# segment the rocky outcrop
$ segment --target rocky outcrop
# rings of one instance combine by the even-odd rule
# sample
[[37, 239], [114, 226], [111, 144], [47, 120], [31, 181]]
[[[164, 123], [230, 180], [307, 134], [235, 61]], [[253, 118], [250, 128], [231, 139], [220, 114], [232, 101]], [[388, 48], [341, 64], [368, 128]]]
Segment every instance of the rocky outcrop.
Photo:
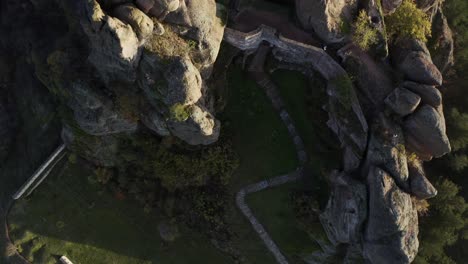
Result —
[[392, 111], [401, 116], [405, 116], [413, 113], [418, 106], [421, 101], [421, 97], [407, 89], [403, 88], [397, 88], [385, 99], [385, 103]]
[[413, 92], [418, 95], [421, 99], [421, 103], [427, 104], [435, 108], [437, 108], [442, 105], [442, 97], [441, 93], [438, 89], [431, 85], [426, 85], [413, 82], [409, 81], [406, 81], [402, 83], [402, 87], [403, 87]]
[[410, 189], [410, 193], [419, 199], [428, 199], [437, 196], [437, 191], [433, 185], [429, 181], [426, 177], [422, 163], [416, 159], [409, 163], [409, 173]]
[[362, 173], [366, 174], [374, 166], [378, 166], [388, 172], [399, 186], [405, 189], [408, 189], [408, 169], [404, 137], [401, 127], [383, 114], [381, 114], [374, 122], [371, 127], [371, 133], [366, 157], [365, 166]]
[[364, 236], [363, 251], [364, 256], [372, 263], [390, 264], [397, 263], [411, 263], [417, 255], [419, 243], [418, 238], [418, 219], [416, 210], [413, 205], [410, 195], [400, 190], [391, 176], [383, 170], [377, 167], [371, 167], [367, 179], [369, 194], [369, 212]]
[[355, 15], [357, 12], [357, 1], [353, 0], [349, 1], [341, 0], [311, 1], [307, 0], [296, 0], [296, 15], [303, 28], [307, 30], [313, 30], [325, 43], [334, 43], [343, 41], [345, 32], [342, 32], [342, 24], [351, 24]]
[[432, 35], [429, 41], [429, 46], [431, 50], [432, 59], [434, 63], [437, 67], [442, 73], [446, 72], [454, 63], [454, 41], [452, 31], [449, 26], [446, 18], [442, 12], [441, 8], [439, 8], [433, 19], [432, 24]]
[[410, 40], [402, 40], [394, 45], [392, 55], [392, 60], [395, 65], [402, 73], [409, 80], [428, 85], [442, 85], [442, 76], [440, 72], [433, 63], [429, 52], [426, 46], [423, 42], [415, 40]]
[[351, 178], [351, 176], [344, 173], [340, 173], [335, 171], [330, 175], [329, 179], [332, 186], [330, 197], [326, 209], [320, 216], [320, 221], [332, 243], [336, 245], [340, 243], [350, 244], [355, 243], [359, 243], [361, 239], [361, 230], [367, 215], [367, 193], [365, 185]]
[[74, 119], [83, 131], [91, 135], [99, 136], [125, 132], [135, 132], [137, 128], [137, 123], [134, 121], [125, 119], [121, 114], [113, 109], [113, 105], [111, 101], [104, 96], [100, 96], [90, 87], [85, 83], [81, 82], [72, 84], [70, 87], [70, 99], [68, 103], [74, 114]]
[[[46, 64], [38, 60], [38, 68], [45, 69], [42, 76], [51, 90], [58, 91], [57, 95], [73, 112], [73, 119], [81, 130], [90, 135], [102, 136], [125, 132], [134, 134], [138, 129], [137, 124], [139, 120], [151, 130], [161, 136], [173, 135], [192, 145], [210, 144], [216, 141], [219, 135], [220, 124], [211, 113], [211, 109], [204, 104], [208, 101], [206, 82], [219, 50], [224, 28], [223, 20], [217, 15], [215, 2], [210, 0], [197, 1], [159, 0], [119, 1], [91, 1], [79, 2], [66, 0], [62, 6], [70, 17], [69, 21], [80, 21], [70, 25], [71, 31], [70, 36], [81, 36], [82, 48], [79, 55], [63, 48], [48, 55]], [[71, 78], [58, 73], [49, 78], [53, 66], [58, 69], [71, 68], [72, 62], [75, 68], [81, 68]], [[72, 61], [74, 56], [88, 59], [85, 61]]]
[[404, 128], [407, 145], [409, 149], [417, 154], [422, 160], [430, 160], [434, 157], [440, 157], [451, 151], [451, 147], [446, 132], [445, 119], [442, 111], [442, 107], [435, 109], [434, 107], [427, 105], [422, 105], [416, 112], [408, 117], [404, 122]]
[[347, 45], [338, 51], [337, 54], [342, 60], [346, 70], [354, 76], [359, 100], [367, 117], [380, 110], [383, 108], [385, 98], [394, 90], [393, 85], [388, 73], [381, 63], [377, 62], [367, 53], [353, 45]]

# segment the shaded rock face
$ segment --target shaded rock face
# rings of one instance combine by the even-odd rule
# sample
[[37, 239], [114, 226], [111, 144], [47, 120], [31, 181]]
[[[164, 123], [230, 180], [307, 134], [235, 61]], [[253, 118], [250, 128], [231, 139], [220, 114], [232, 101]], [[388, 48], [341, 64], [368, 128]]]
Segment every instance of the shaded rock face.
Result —
[[[219, 135], [220, 123], [216, 120], [206, 102], [210, 101], [205, 80], [210, 76], [212, 66], [217, 56], [222, 39], [224, 26], [217, 14], [215, 2], [210, 0], [194, 1], [163, 0], [119, 1], [104, 0], [78, 1], [66, 0], [61, 6], [71, 21], [79, 23], [70, 23], [70, 32], [64, 42], [69, 46], [77, 45], [70, 39], [78, 38], [81, 43], [78, 52], [58, 45], [57, 50], [49, 53], [44, 61], [39, 60], [36, 64], [48, 86], [73, 112], [73, 122], [77, 124], [79, 129], [90, 135], [101, 136], [123, 133], [135, 133], [138, 129], [138, 120], [159, 136], [173, 135], [192, 145], [210, 144], [216, 141]], [[71, 77], [52, 72], [56, 69], [76, 69]], [[74, 61], [73, 57], [88, 58], [81, 61]], [[178, 114], [181, 118], [175, 118]]]
[[402, 1], [403, 0], [382, 0], [382, 6], [384, 14], [387, 15], [391, 14], [401, 5]]
[[421, 99], [421, 103], [427, 104], [435, 108], [437, 108], [442, 105], [442, 96], [440, 91], [436, 88], [434, 86], [421, 84], [409, 81], [406, 81], [402, 83], [402, 87], [403, 87], [413, 92], [418, 95]]
[[351, 244], [352, 243], [359, 243], [361, 236], [361, 229], [367, 214], [367, 193], [365, 185], [352, 179], [350, 175], [333, 171], [330, 177], [332, 188], [331, 194], [325, 211], [320, 215], [320, 219], [325, 230], [328, 236], [335, 245], [341, 243]]
[[395, 65], [403, 74], [409, 80], [428, 85], [442, 85], [442, 76], [440, 72], [433, 63], [426, 45], [420, 41], [414, 40], [402, 40], [394, 45], [392, 55], [392, 60]]
[[68, 104], [73, 111], [75, 120], [83, 131], [91, 135], [106, 135], [115, 133], [130, 132], [135, 132], [137, 128], [137, 123], [126, 119], [117, 112], [112, 109], [112, 104], [109, 100], [102, 96], [98, 96], [86, 83], [73, 83], [70, 88], [70, 100]]
[[452, 31], [449, 26], [446, 18], [442, 12], [441, 8], [439, 8], [433, 19], [432, 26], [432, 36], [429, 42], [430, 47], [432, 56], [432, 60], [439, 70], [444, 73], [454, 64], [454, 41]]
[[443, 114], [442, 107], [435, 109], [434, 107], [427, 105], [423, 105], [413, 114], [408, 117], [404, 122], [404, 129], [408, 148], [416, 153], [422, 160], [430, 160], [434, 157], [440, 157], [451, 151], [450, 143], [446, 134], [445, 118]]
[[354, 75], [357, 86], [357, 94], [359, 99], [359, 103], [362, 105], [364, 113], [368, 117], [378, 111], [383, 107], [385, 98], [394, 90], [393, 85], [388, 73], [384, 69], [383, 65], [377, 62], [368, 54], [359, 49], [353, 45], [343, 48], [338, 51], [338, 54], [343, 61], [347, 71]]
[[344, 40], [343, 32], [341, 32], [342, 23], [346, 23], [351, 24], [353, 20], [353, 16], [357, 13], [357, 1], [353, 0], [330, 0], [320, 1], [296, 0], [296, 14], [303, 28], [307, 30], [313, 30], [321, 39], [327, 43], [333, 43], [340, 42]]
[[369, 193], [369, 211], [367, 223], [364, 236], [363, 251], [364, 256], [372, 263], [392, 264], [395, 263], [411, 263], [417, 255], [419, 243], [418, 238], [418, 221], [416, 209], [413, 206], [410, 195], [401, 191], [395, 183], [392, 177], [385, 171], [377, 167], [372, 167], [367, 178]]
[[392, 111], [401, 116], [405, 116], [414, 112], [417, 107], [421, 101], [421, 97], [407, 89], [403, 88], [397, 88], [385, 99], [385, 103]]
[[408, 189], [408, 169], [405, 145], [405, 142], [402, 130], [400, 126], [392, 121], [387, 117], [381, 114], [378, 119], [376, 119], [371, 127], [371, 134], [368, 146], [366, 165], [364, 172], [369, 170], [374, 166], [378, 166], [382, 168], [392, 176], [399, 186]]
[[437, 196], [437, 191], [433, 185], [429, 181], [426, 177], [422, 163], [418, 160], [409, 163], [409, 171], [410, 189], [410, 193], [419, 199], [428, 199]]

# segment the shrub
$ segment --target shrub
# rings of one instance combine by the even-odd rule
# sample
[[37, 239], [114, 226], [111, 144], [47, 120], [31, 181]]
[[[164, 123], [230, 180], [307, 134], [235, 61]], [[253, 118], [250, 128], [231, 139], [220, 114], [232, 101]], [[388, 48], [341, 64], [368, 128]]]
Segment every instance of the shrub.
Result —
[[100, 167], [95, 170], [95, 174], [98, 182], [102, 184], [107, 184], [112, 177], [112, 171], [106, 168]]
[[183, 122], [187, 120], [190, 116], [190, 107], [179, 103], [177, 103], [170, 107], [170, 117], [171, 119], [179, 122]]
[[388, 36], [392, 37], [403, 38], [408, 37], [417, 39], [425, 42], [427, 41], [427, 37], [431, 35], [431, 24], [428, 17], [422, 10], [418, 9], [416, 5], [413, 1], [409, 0], [404, 0], [400, 7], [392, 14], [385, 18], [387, 32]]
[[361, 10], [353, 26], [353, 34], [352, 39], [355, 44], [364, 50], [368, 50], [372, 45], [376, 44], [378, 40], [377, 35], [377, 29], [373, 27], [369, 18], [365, 10]]

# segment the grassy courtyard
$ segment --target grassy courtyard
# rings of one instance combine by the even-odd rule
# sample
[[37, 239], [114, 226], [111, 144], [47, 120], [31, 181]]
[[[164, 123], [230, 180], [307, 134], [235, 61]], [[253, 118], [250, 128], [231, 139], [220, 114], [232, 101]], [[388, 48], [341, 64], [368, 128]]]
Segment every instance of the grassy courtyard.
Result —
[[11, 236], [20, 253], [34, 263], [56, 263], [57, 256], [66, 255], [75, 263], [87, 264], [91, 263], [102, 264], [114, 263], [119, 264], [153, 263], [176, 264], [199, 263], [231, 263], [231, 259], [223, 255], [210, 244], [207, 239], [179, 224], [180, 236], [174, 242], [166, 243], [159, 237], [158, 224], [165, 220], [155, 214], [145, 214], [139, 205], [129, 200], [119, 200], [92, 180], [92, 171], [83, 164], [74, 164], [68, 163], [62, 171], [51, 175], [29, 198], [21, 200], [14, 206], [9, 217]]

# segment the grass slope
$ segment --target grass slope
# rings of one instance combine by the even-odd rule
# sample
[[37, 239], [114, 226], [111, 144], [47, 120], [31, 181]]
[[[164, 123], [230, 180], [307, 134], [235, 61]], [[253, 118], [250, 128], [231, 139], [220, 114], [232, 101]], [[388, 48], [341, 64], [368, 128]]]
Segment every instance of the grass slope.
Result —
[[140, 206], [131, 201], [125, 200], [117, 200], [107, 191], [103, 191], [102, 187], [87, 179], [93, 174], [91, 170], [80, 164], [75, 165], [67, 164], [63, 173], [52, 175], [39, 187], [31, 197], [20, 201], [14, 206], [9, 217], [10, 228], [12, 238], [21, 253], [34, 263], [56, 263], [57, 256], [66, 255], [75, 263], [80, 264], [107, 264], [111, 263], [120, 264], [152, 263], [175, 264], [202, 263], [231, 263], [230, 259], [223, 255], [210, 244], [206, 238], [180, 225], [181, 236], [174, 243], [164, 243], [160, 238], [157, 226], [163, 220], [154, 214], [144, 214]]

